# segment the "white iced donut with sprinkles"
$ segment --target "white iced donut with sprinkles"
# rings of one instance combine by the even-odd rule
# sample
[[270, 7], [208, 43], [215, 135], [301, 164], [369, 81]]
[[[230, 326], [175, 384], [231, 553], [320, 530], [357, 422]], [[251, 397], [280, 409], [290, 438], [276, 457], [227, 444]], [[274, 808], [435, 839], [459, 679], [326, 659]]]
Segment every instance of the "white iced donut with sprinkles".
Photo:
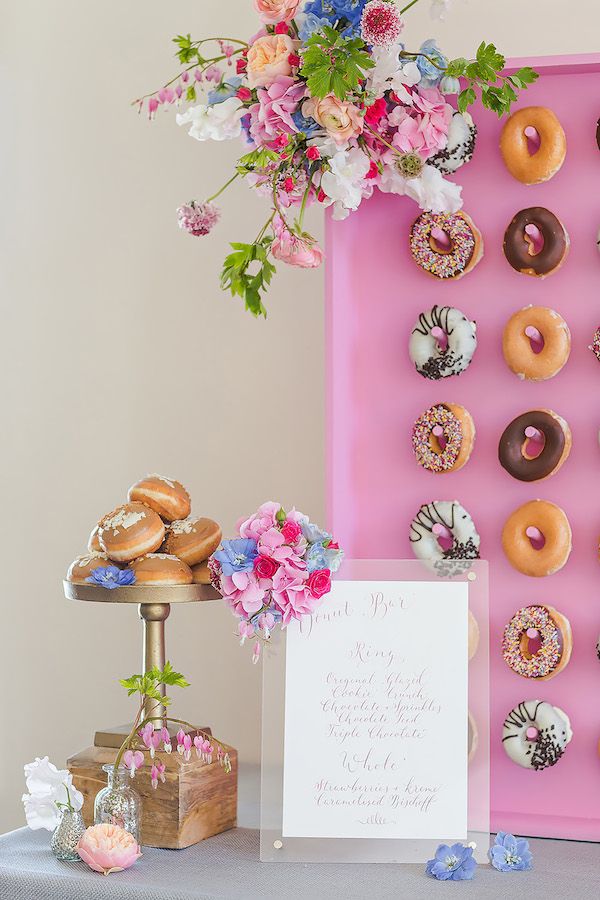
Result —
[[555, 765], [563, 755], [568, 744], [573, 736], [569, 718], [562, 710], [546, 701], [528, 700], [522, 702], [509, 713], [504, 723], [502, 740], [505, 751], [511, 760], [522, 767], [540, 771]]
[[480, 538], [472, 518], [463, 506], [456, 500], [438, 500], [422, 505], [410, 525], [409, 539], [415, 557], [428, 563], [441, 575], [453, 575], [465, 570], [464, 561], [479, 559]]
[[469, 216], [462, 211], [455, 213], [434, 213], [426, 211], [417, 218], [411, 229], [409, 243], [412, 256], [416, 264], [428, 274], [442, 280], [457, 279], [471, 271], [483, 256], [483, 237]]
[[409, 355], [418, 373], [428, 379], [436, 380], [460, 374], [467, 369], [471, 362], [477, 346], [476, 323], [471, 321], [457, 308], [446, 306], [440, 307], [436, 305], [427, 312], [421, 313], [411, 333], [409, 344]]

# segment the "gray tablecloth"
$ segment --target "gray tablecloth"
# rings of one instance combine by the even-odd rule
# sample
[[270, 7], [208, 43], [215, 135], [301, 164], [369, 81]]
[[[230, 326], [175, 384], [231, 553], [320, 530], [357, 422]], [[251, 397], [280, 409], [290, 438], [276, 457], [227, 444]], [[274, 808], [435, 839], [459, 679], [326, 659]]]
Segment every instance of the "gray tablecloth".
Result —
[[472, 898], [478, 900], [512, 900], [516, 897], [531, 900], [564, 900], [597, 897], [600, 892], [600, 849], [598, 845], [546, 840], [531, 840], [535, 868], [533, 872], [501, 874], [487, 866], [479, 867], [472, 882], [440, 883], [426, 877], [422, 866], [293, 864], [259, 863], [259, 832], [249, 829], [237, 829], [205, 841], [187, 850], [169, 851], [147, 848], [142, 858], [130, 870], [105, 877], [92, 872], [82, 863], [62, 863], [55, 860], [49, 849], [49, 834], [21, 829], [0, 837], [0, 900], [147, 900], [257, 900], [261, 898], [327, 900], [431, 900], [435, 898]]

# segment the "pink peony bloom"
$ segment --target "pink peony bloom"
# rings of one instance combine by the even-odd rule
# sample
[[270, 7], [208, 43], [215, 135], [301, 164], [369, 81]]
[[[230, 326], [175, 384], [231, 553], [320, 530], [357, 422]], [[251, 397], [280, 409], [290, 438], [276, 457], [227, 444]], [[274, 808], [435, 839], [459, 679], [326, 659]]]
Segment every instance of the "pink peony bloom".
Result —
[[397, 41], [403, 29], [404, 25], [398, 9], [394, 3], [387, 0], [369, 0], [363, 10], [361, 20], [361, 36], [366, 43], [376, 47], [389, 47]]
[[282, 22], [290, 22], [294, 16], [299, 4], [299, 0], [254, 0], [254, 7], [262, 22], [266, 24], [276, 24]]
[[336, 144], [342, 145], [347, 143], [352, 138], [362, 133], [364, 122], [363, 117], [359, 109], [349, 102], [340, 100], [332, 93], [323, 98], [311, 98], [304, 103], [302, 110], [304, 116], [308, 118], [312, 117], [327, 131]]
[[180, 228], [195, 236], [207, 235], [217, 223], [220, 217], [220, 211], [217, 206], [210, 202], [198, 203], [191, 201], [190, 205], [183, 205], [177, 209], [178, 224]]
[[260, 579], [271, 579], [277, 570], [278, 568], [278, 564], [275, 560], [268, 556], [259, 555], [254, 559], [254, 570], [259, 578]]
[[266, 87], [274, 83], [279, 76], [291, 76], [292, 68], [288, 58], [294, 50], [294, 42], [289, 35], [268, 34], [254, 41], [248, 52], [247, 61], [248, 84], [251, 88]]
[[250, 118], [250, 135], [256, 144], [274, 147], [282, 134], [287, 135], [298, 131], [292, 116], [297, 111], [299, 103], [305, 95], [305, 85], [288, 76], [278, 76], [268, 88], [258, 90], [258, 102], [249, 108]]
[[94, 871], [107, 875], [113, 872], [123, 871], [133, 865], [142, 856], [138, 843], [132, 835], [120, 826], [105, 823], [88, 827], [77, 844], [77, 850], [81, 859]]
[[317, 570], [310, 573], [307, 583], [308, 590], [314, 598], [319, 599], [326, 594], [330, 592], [331, 588], [331, 575], [330, 570], [326, 569], [321, 570]]
[[272, 225], [275, 235], [271, 248], [273, 257], [289, 265], [304, 268], [315, 268], [320, 266], [324, 257], [322, 250], [315, 241], [307, 236], [300, 236], [289, 230], [285, 222], [280, 216], [276, 215]]
[[281, 509], [281, 504], [272, 501], [268, 501], [260, 506], [257, 512], [244, 521], [238, 523], [238, 528], [240, 536], [244, 538], [250, 538], [258, 541], [258, 540], [263, 533], [276, 524], [277, 520], [277, 515]]

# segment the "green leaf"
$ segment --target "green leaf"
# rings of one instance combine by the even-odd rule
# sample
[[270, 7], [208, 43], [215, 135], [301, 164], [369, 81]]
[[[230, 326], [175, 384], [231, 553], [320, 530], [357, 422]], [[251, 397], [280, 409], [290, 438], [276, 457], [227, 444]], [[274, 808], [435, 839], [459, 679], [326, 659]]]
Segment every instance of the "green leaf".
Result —
[[460, 92], [458, 96], [457, 103], [459, 112], [464, 113], [468, 107], [476, 101], [476, 94], [473, 88], [469, 87]]
[[265, 147], [251, 151], [251, 152], [239, 158], [236, 168], [239, 174], [244, 175], [259, 169], [263, 169], [267, 167], [269, 163], [279, 160], [277, 154], [273, 151]]
[[465, 75], [468, 62], [465, 58], [459, 57], [449, 62], [444, 75], [451, 77], [461, 77]]
[[[251, 244], [241, 243], [231, 243], [233, 252], [226, 257], [221, 275], [221, 284], [222, 288], [231, 292], [232, 296], [239, 296], [244, 300], [246, 308], [256, 317], [262, 315], [266, 317], [266, 310], [262, 302], [262, 294], [270, 283], [276, 267], [267, 259], [272, 241], [272, 237], [263, 237], [260, 242]], [[258, 270], [253, 273], [248, 273], [248, 268], [253, 263], [258, 263]]]
[[189, 84], [186, 90], [186, 100], [191, 102], [196, 100], [196, 88], [194, 84]]
[[306, 79], [309, 92], [313, 97], [322, 98], [333, 92], [340, 100], [347, 100], [351, 94], [355, 92], [364, 78], [366, 71], [374, 66], [374, 62], [367, 52], [364, 42], [359, 38], [348, 38], [326, 25], [322, 31], [313, 34], [306, 43], [300, 74]]

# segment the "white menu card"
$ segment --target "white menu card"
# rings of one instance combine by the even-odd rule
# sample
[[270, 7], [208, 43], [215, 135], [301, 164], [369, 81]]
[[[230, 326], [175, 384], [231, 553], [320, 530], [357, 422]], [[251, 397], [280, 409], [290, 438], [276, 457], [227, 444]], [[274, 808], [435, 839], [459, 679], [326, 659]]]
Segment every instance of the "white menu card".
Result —
[[311, 618], [287, 627], [283, 801], [283, 836], [321, 838], [466, 839], [467, 827], [468, 584], [447, 582], [337, 581], [318, 612]]

